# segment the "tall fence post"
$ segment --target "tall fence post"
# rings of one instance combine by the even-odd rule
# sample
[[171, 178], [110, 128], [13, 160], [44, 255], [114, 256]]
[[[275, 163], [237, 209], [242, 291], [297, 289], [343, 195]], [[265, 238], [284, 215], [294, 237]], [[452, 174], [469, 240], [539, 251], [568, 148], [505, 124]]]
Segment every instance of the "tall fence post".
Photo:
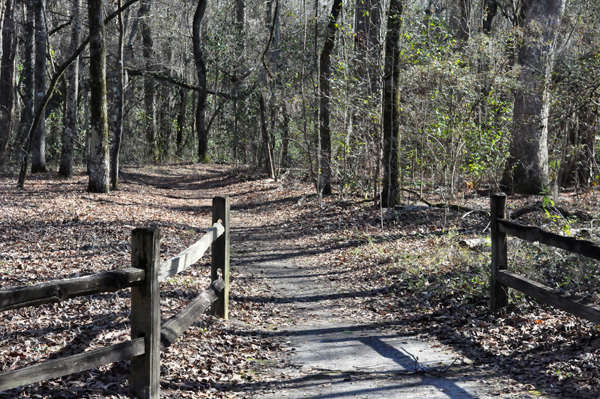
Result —
[[507, 269], [507, 239], [506, 234], [500, 231], [497, 220], [506, 218], [505, 212], [506, 198], [506, 194], [501, 193], [497, 194], [493, 194], [490, 199], [491, 229], [492, 260], [491, 267], [491, 277], [490, 310], [494, 312], [508, 305], [507, 286], [502, 284], [498, 283], [497, 279], [498, 271]]
[[133, 394], [142, 399], [159, 399], [160, 393], [160, 297], [158, 277], [160, 266], [160, 231], [156, 228], [135, 228], [132, 233], [132, 267], [144, 269], [146, 273], [145, 278], [140, 284], [132, 287], [131, 298], [131, 339], [145, 337], [145, 353], [131, 358], [131, 387]]
[[211, 305], [211, 310], [212, 314], [227, 320], [228, 316], [229, 288], [230, 258], [230, 199], [227, 197], [214, 197], [212, 207], [212, 222], [213, 224], [220, 220], [224, 228], [224, 232], [212, 245], [211, 278], [211, 282], [219, 278], [218, 270], [221, 269], [221, 274], [225, 284], [218, 297]]

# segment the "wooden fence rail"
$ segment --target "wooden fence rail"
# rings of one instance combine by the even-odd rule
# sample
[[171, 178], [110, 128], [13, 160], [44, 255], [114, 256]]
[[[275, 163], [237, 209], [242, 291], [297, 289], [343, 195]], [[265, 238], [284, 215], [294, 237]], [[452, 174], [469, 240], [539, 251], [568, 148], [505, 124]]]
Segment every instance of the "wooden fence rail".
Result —
[[[131, 268], [106, 272], [94, 275], [19, 287], [0, 289], [0, 311], [57, 302], [70, 298], [120, 290], [131, 286], [131, 340], [103, 348], [0, 373], [0, 391], [6, 390], [91, 369], [127, 359], [131, 359], [131, 376], [130, 383], [133, 394], [142, 399], [158, 399], [160, 395], [160, 346], [169, 347], [212, 304], [212, 313], [224, 319], [228, 318], [229, 266], [229, 198], [217, 197], [213, 199], [213, 225], [201, 239], [174, 258], [164, 263], [160, 262], [160, 231], [156, 228], [136, 228], [132, 233]], [[161, 327], [159, 283], [180, 272], [198, 261], [212, 245], [211, 286]]]
[[595, 259], [600, 259], [600, 248], [591, 242], [563, 236], [542, 230], [536, 227], [526, 226], [505, 220], [506, 195], [502, 194], [496, 194], [491, 197], [491, 238], [492, 250], [490, 307], [492, 311], [496, 311], [508, 305], [507, 287], [515, 289], [540, 301], [600, 325], [600, 306], [581, 303], [580, 299], [561, 292], [517, 274], [507, 271], [507, 235], [514, 236], [529, 242], [539, 242], [543, 244], [586, 256]]

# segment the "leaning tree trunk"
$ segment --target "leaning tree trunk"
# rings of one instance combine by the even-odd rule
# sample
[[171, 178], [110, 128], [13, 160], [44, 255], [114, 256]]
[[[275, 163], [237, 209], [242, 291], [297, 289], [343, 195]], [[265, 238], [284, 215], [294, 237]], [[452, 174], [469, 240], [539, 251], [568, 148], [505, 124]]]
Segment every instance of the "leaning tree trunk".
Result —
[[[67, 88], [65, 102], [64, 131], [63, 129], [62, 146], [61, 161], [58, 174], [67, 177], [71, 177], [73, 172], [74, 143], [74, 139], [77, 123], [77, 106], [79, 78], [79, 63], [76, 59], [67, 69], [66, 76]], [[81, 28], [81, 10], [82, 0], [73, 0], [72, 7], [72, 27], [69, 53], [74, 54], [79, 45]]]
[[[45, 4], [44, 0], [34, 0], [35, 20], [35, 93], [43, 93], [35, 96], [35, 107], [36, 113], [42, 105], [44, 95], [46, 91], [46, 48], [48, 36], [46, 29], [44, 10]], [[43, 116], [33, 133], [32, 142], [32, 173], [47, 172], [45, 150], [46, 131], [45, 128], [45, 119]]]
[[102, 0], [88, 0], [88, 13], [90, 36], [90, 116], [91, 132], [89, 178], [88, 191], [98, 193], [105, 193], [109, 191], [109, 142], [107, 116], [107, 101], [105, 65], [106, 61], [105, 46], [105, 35], [102, 12]]
[[8, 145], [13, 125], [14, 100], [15, 86], [15, 57], [17, 49], [17, 44], [14, 20], [15, 10], [14, 11], [15, 0], [7, 0], [4, 18], [2, 28], [2, 54], [0, 70], [0, 165], [4, 164]]
[[389, 8], [385, 50], [383, 111], [383, 173], [382, 206], [393, 207], [400, 203], [399, 170], [399, 128], [400, 108], [399, 99], [400, 57], [399, 46], [402, 9], [402, 0], [390, 0]]
[[320, 137], [320, 171], [318, 187], [324, 196], [332, 194], [331, 183], [331, 139], [330, 116], [330, 75], [331, 57], [335, 44], [335, 36], [337, 28], [337, 20], [342, 8], [342, 0], [334, 0], [332, 7], [326, 32], [326, 39], [320, 56], [319, 73], [319, 92], [320, 106], [319, 119], [320, 125], [319, 129]]
[[198, 158], [199, 162], [208, 162], [208, 134], [205, 117], [207, 97], [206, 78], [206, 71], [201, 44], [201, 27], [207, 3], [207, 0], [199, 0], [193, 19], [193, 46], [195, 65], [198, 78], [198, 99], [195, 122], [198, 140]]
[[550, 108], [549, 78], [553, 67], [556, 45], [557, 32], [565, 7], [565, 0], [524, 0], [522, 4], [522, 14], [524, 18], [525, 39], [519, 55], [521, 89], [516, 90], [513, 118], [514, 125], [511, 143], [509, 148], [510, 154], [502, 185], [511, 187], [514, 192], [522, 194], [538, 194], [547, 187], [549, 178], [547, 141], [549, 108]]

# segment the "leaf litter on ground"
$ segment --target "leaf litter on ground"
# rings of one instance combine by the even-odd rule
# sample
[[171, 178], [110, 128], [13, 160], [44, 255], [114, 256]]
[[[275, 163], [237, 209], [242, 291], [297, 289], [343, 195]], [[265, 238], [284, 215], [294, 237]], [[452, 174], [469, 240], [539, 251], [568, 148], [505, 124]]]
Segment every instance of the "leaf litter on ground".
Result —
[[[322, 284], [332, 291], [352, 293], [339, 308], [339, 317], [390, 326], [400, 334], [414, 334], [450, 347], [472, 360], [477, 367], [490, 367], [513, 383], [499, 386], [498, 394], [558, 397], [598, 397], [600, 378], [597, 368], [600, 355], [599, 327], [511, 291], [511, 306], [496, 315], [488, 312], [489, 256], [485, 245], [463, 245], [468, 240], [487, 240], [489, 220], [481, 214], [425, 207], [409, 198], [406, 207], [388, 212], [356, 198], [325, 197], [319, 201], [309, 183], [290, 174], [282, 181], [268, 180], [257, 171], [212, 165], [173, 165], [125, 169], [120, 190], [107, 194], [86, 193], [86, 178], [82, 172], [69, 181], [46, 174], [33, 176], [25, 190], [15, 190], [13, 179], [6, 177], [0, 184], [0, 286], [24, 285], [127, 267], [130, 261], [130, 235], [134, 227], [153, 225], [161, 228], [161, 258], [168, 259], [195, 242], [210, 226], [211, 198], [225, 195], [232, 197], [232, 257], [231, 322], [226, 322], [204, 315], [174, 345], [164, 351], [161, 358], [161, 382], [163, 397], [244, 397], [286, 375], [269, 373], [272, 366], [286, 350], [284, 341], [269, 333], [295, 321], [280, 308], [265, 281], [246, 272], [244, 265], [260, 258], [266, 242], [251, 237], [276, 228], [280, 245], [270, 249], [277, 257], [295, 247], [294, 260], [299, 263], [316, 262], [323, 266]], [[129, 292], [121, 291], [37, 307], [5, 312], [0, 328], [0, 371], [8, 370], [128, 340]], [[25, 397], [129, 397], [127, 361], [1, 393], [0, 398]], [[510, 244], [511, 261], [524, 273], [592, 300], [598, 298], [594, 278], [571, 278], [560, 254], [534, 246], [526, 247], [513, 240]], [[161, 289], [161, 311], [165, 321], [209, 285], [210, 258], [205, 256], [198, 264], [164, 283]], [[586, 229], [594, 240], [597, 233], [587, 221], [564, 219], [541, 212], [526, 214], [520, 221], [560, 232]], [[561, 195], [560, 207], [597, 216], [597, 190]], [[482, 210], [489, 208], [488, 198], [462, 198], [463, 205]], [[528, 197], [510, 197], [509, 207], [516, 208], [536, 202]], [[539, 267], [522, 266], [525, 259], [541, 259]]]

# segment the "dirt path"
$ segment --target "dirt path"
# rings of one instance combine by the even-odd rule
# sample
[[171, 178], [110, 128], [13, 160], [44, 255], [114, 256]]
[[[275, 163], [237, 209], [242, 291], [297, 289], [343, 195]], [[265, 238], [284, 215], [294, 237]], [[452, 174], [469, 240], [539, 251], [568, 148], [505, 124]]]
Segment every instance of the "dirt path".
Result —
[[[488, 398], [498, 391], [497, 378], [489, 369], [474, 366], [473, 362], [436, 341], [405, 333], [400, 323], [364, 322], [356, 313], [359, 309], [357, 300], [366, 296], [375, 298], [385, 292], [356, 292], [342, 288], [336, 281], [335, 271], [327, 270], [309, 255], [320, 252], [318, 248], [305, 248], [294, 244], [295, 235], [289, 231], [285, 223], [271, 223], [267, 226], [256, 226], [252, 228], [234, 228], [232, 235], [232, 274], [241, 269], [246, 277], [244, 282], [237, 281], [237, 285], [252, 284], [265, 288], [269, 295], [261, 297], [242, 296], [234, 299], [241, 303], [257, 301], [266, 306], [271, 319], [267, 320], [265, 338], [278, 340], [282, 345], [285, 355], [264, 364], [260, 369], [261, 379], [271, 380], [267, 386], [247, 386], [246, 397], [256, 398]], [[243, 209], [237, 211], [240, 221], [244, 220]]]
[[[137, 226], [158, 226], [161, 230], [161, 255], [164, 261], [194, 243], [210, 225], [210, 206], [213, 196], [230, 196], [232, 205], [232, 273], [230, 321], [226, 322], [205, 315], [174, 344], [161, 354], [162, 398], [345, 398], [379, 397], [522, 398], [598, 398], [600, 346], [599, 328], [574, 317], [524, 299], [516, 300], [504, 313], [489, 314], [486, 272], [490, 254], [463, 247], [470, 239], [485, 239], [488, 219], [475, 213], [454, 213], [442, 209], [411, 206], [385, 214], [358, 198], [331, 197], [319, 204], [309, 183], [298, 177], [275, 182], [254, 172], [217, 165], [185, 165], [127, 169], [119, 192], [89, 195], [84, 172], [67, 181], [50, 174], [32, 176], [25, 191], [14, 189], [11, 175], [0, 182], [0, 286], [10, 287], [91, 274], [128, 265], [131, 230]], [[0, 326], [0, 371], [11, 370], [43, 361], [121, 342], [128, 338], [129, 293], [72, 299], [59, 304], [5, 311]], [[1, 393], [0, 398], [130, 398], [127, 361], [110, 366]], [[161, 286], [161, 311], [165, 321], [210, 284], [208, 258]], [[599, 200], [591, 195], [572, 197], [592, 209]], [[474, 198], [467, 205], [484, 209], [486, 200]], [[554, 270], [563, 270], [569, 257]]]

